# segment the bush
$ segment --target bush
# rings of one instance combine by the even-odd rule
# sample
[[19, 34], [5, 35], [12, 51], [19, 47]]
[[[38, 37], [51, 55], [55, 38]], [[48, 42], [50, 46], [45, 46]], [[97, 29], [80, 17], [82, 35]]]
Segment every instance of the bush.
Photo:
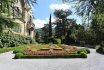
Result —
[[61, 44], [61, 40], [59, 39], [55, 39], [54, 42], [54, 44]]
[[[1, 38], [0, 36], [0, 42], [1, 40], [0, 45], [0, 47], [5, 47], [3, 46], [8, 47], [13, 47], [26, 44], [35, 44], [36, 43], [35, 40], [36, 39], [34, 39], [29, 36], [23, 36], [18, 34], [8, 33], [5, 32]], [[2, 43], [2, 44], [1, 45], [1, 43]]]
[[104, 47], [104, 41], [102, 41], [100, 45], [102, 47]]
[[85, 45], [85, 41], [80, 41], [80, 45], [83, 46]]
[[3, 45], [0, 39], [0, 48], [3, 48]]
[[48, 37], [47, 40], [49, 44], [51, 42], [54, 43], [54, 38], [52, 37]]
[[20, 52], [21, 53], [25, 55], [27, 53], [25, 51], [20, 49], [17, 49], [13, 51], [14, 54], [15, 52], [15, 54]]
[[75, 44], [75, 42], [76, 38], [74, 34], [69, 35], [67, 34], [65, 38], [65, 40], [66, 44], [70, 45], [71, 44]]
[[22, 58], [20, 57], [24, 55], [23, 54], [19, 52], [20, 53], [16, 53], [14, 58], [17, 59]]
[[90, 53], [90, 50], [87, 48], [85, 48], [86, 52], [89, 53]]
[[31, 58], [29, 59], [34, 58], [85, 58], [85, 56], [81, 56], [84, 54], [80, 55], [82, 54], [65, 54], [61, 55], [59, 54], [56, 54], [52, 55], [24, 55], [20, 57], [23, 58]]
[[96, 49], [96, 52], [103, 54], [104, 54], [104, 48], [102, 47], [100, 47]]
[[87, 54], [84, 52], [82, 52], [80, 53], [82, 58], [87, 58]]
[[79, 54], [82, 52], [86, 53], [88, 52], [84, 49], [80, 49], [76, 52]]

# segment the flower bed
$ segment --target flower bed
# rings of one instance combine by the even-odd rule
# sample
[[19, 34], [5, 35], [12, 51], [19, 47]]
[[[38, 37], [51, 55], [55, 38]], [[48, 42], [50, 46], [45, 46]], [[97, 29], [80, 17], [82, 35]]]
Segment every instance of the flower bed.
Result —
[[[55, 44], [51, 45], [47, 44], [43, 45], [39, 44], [41, 45], [37, 45], [24, 48], [25, 49], [21, 51], [23, 52], [17, 52], [16, 55], [16, 59], [17, 57], [17, 53], [19, 56], [19, 58], [33, 58], [33, 57], [36, 58], [65, 58], [63, 57], [68, 58], [87, 58], [87, 51], [82, 49], [81, 50], [78, 48], [74, 46], [70, 46], [62, 44], [63, 45], [57, 45]], [[20, 56], [19, 54], [21, 53], [24, 55], [21, 55], [21, 57]]]

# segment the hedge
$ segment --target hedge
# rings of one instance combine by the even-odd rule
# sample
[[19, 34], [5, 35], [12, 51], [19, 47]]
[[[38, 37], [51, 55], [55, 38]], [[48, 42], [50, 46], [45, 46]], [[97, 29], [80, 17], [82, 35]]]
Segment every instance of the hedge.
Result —
[[20, 35], [19, 34], [7, 33], [5, 32], [0, 38], [0, 48], [7, 47], [13, 47], [21, 45], [32, 44], [36, 44], [36, 43], [35, 39], [31, 38], [33, 37]]
[[52, 55], [24, 55], [20, 57], [22, 58], [30, 58], [28, 59], [37, 58], [87, 58], [87, 55], [84, 53], [80, 53], [82, 54], [66, 54], [62, 55], [58, 54]]

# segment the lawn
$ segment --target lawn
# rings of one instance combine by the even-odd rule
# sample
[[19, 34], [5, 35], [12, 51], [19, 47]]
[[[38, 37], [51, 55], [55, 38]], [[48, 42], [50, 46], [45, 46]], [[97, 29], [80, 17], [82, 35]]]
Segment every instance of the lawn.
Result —
[[82, 49], [81, 47], [81, 49], [76, 47], [77, 46], [70, 46], [63, 44], [57, 45], [59, 44], [39, 44], [37, 45], [25, 47], [24, 49], [18, 49], [13, 51], [14, 54], [15, 52], [15, 54], [14, 58], [18, 59], [19, 58], [87, 58], [87, 54], [90, 53], [90, 50], [85, 48]]

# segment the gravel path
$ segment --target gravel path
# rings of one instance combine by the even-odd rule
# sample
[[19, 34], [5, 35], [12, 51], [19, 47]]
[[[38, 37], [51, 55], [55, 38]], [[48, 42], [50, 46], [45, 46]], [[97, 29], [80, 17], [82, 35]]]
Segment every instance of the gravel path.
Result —
[[10, 52], [0, 54], [0, 70], [104, 70], [104, 55], [103, 55], [96, 53], [95, 49], [91, 49], [90, 48], [91, 52], [92, 53], [88, 54], [88, 58], [84, 59], [86, 58], [82, 59], [84, 58], [73, 58], [75, 59], [71, 58], [63, 59], [64, 58], [52, 59], [13, 59], [14, 55], [13, 53], [12, 55], [12, 51]]

